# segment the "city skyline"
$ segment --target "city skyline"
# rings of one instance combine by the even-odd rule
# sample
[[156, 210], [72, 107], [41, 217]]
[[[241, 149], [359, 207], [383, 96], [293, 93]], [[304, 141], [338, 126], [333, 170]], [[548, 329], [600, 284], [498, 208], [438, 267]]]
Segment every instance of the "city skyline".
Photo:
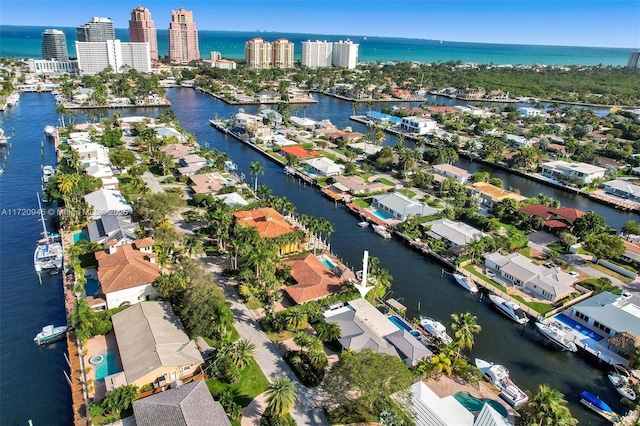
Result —
[[[112, 19], [116, 28], [127, 28], [131, 10], [139, 5], [149, 9], [159, 29], [168, 28], [172, 11], [181, 7], [193, 11], [200, 31], [246, 31], [333, 34], [408, 38], [485, 43], [572, 46], [613, 47], [640, 49], [640, 2], [629, 0], [615, 0], [604, 2], [593, 0], [526, 1], [522, 0], [439, 0], [420, 3], [420, 7], [407, 0], [393, 3], [394, 8], [379, 0], [333, 1], [315, 2], [308, 0], [273, 0], [236, 2], [228, 0], [209, 2], [200, 0], [187, 2], [151, 1], [135, 3], [119, 0], [104, 2], [71, 0], [67, 2], [34, 0], [4, 0], [0, 7], [5, 25], [18, 25], [58, 27], [76, 27], [94, 16], [108, 17]], [[25, 6], [29, 7], [30, 14], [23, 13]], [[73, 14], [68, 13], [70, 9], [77, 11]]]

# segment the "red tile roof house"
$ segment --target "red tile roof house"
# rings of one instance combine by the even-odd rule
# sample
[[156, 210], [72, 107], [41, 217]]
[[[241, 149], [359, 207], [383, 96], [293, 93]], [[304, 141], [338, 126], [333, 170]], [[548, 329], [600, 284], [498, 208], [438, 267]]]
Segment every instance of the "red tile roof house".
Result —
[[539, 204], [532, 204], [518, 208], [518, 211], [526, 213], [532, 216], [540, 217], [544, 219], [544, 228], [548, 229], [550, 232], [557, 233], [567, 230], [570, 230], [573, 225], [573, 222], [579, 217], [583, 216], [586, 212], [570, 207], [555, 208]]
[[[238, 211], [233, 214], [234, 218], [237, 224], [246, 226], [250, 226], [256, 229], [261, 237], [266, 238], [275, 238], [279, 236], [299, 231], [288, 223], [282, 215], [273, 208], [268, 207], [246, 211]], [[299, 251], [299, 243], [290, 243], [280, 247], [280, 255], [283, 255]]]
[[284, 289], [287, 294], [296, 304], [300, 304], [311, 301], [320, 299], [339, 292], [341, 289], [342, 279], [337, 276], [330, 270], [313, 254], [306, 254], [293, 257], [283, 262], [291, 267], [291, 275], [298, 284], [289, 286]]
[[106, 308], [110, 309], [128, 304], [135, 304], [141, 301], [154, 299], [159, 296], [152, 284], [161, 274], [156, 261], [156, 256], [152, 251], [153, 241], [150, 237], [137, 240], [134, 244], [119, 246], [111, 245], [107, 242], [107, 250], [97, 252], [95, 256], [98, 263], [98, 279], [100, 283], [101, 291], [106, 300]]

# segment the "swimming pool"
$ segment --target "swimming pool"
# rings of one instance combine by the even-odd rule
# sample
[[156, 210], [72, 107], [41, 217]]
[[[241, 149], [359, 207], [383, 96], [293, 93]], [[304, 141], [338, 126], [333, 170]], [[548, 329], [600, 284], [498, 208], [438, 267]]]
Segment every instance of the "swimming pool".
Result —
[[592, 339], [596, 341], [600, 341], [604, 337], [589, 329], [585, 326], [579, 323], [570, 317], [561, 313], [553, 317], [553, 318], [577, 331], [583, 335]]
[[473, 397], [467, 392], [457, 392], [454, 396], [455, 399], [462, 404], [465, 408], [471, 412], [480, 412], [484, 404], [488, 404], [498, 412], [502, 417], [506, 418], [508, 417], [508, 413], [506, 409], [503, 405], [496, 401], [489, 399], [485, 398], [481, 399]]
[[381, 210], [376, 209], [373, 212], [374, 215], [384, 220], [392, 219], [393, 217], [393, 216]]
[[99, 281], [93, 278], [88, 278], [86, 283], [85, 286], [85, 292], [87, 296], [94, 296], [98, 294], [99, 290]]
[[116, 353], [111, 350], [107, 350], [99, 355], [104, 357], [103, 361], [95, 366], [95, 380], [100, 382], [104, 381], [104, 378], [110, 375], [117, 373], [121, 371], [116, 364]]

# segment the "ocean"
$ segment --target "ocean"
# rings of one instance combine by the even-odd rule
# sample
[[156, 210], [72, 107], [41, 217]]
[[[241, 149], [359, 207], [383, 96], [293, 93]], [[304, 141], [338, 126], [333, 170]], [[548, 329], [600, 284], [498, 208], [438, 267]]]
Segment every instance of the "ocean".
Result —
[[[255, 37], [259, 37], [269, 41], [285, 38], [295, 43], [295, 58], [300, 59], [302, 41], [311, 40], [336, 41], [349, 39], [360, 45], [359, 58], [360, 62], [395, 61], [441, 62], [454, 61], [501, 64], [596, 65], [626, 66], [631, 48], [616, 48], [553, 46], [454, 42], [450, 41], [366, 36], [332, 35], [246, 31], [217, 31], [199, 30], [199, 39], [201, 58], [208, 59], [210, 51], [219, 51], [224, 58], [243, 59], [245, 42]], [[41, 33], [46, 27], [0, 25], [0, 57], [41, 58]], [[158, 29], [157, 33], [160, 56], [168, 55], [168, 34], [166, 29]], [[75, 56], [76, 29], [67, 28], [56, 28], [66, 33], [69, 55]], [[116, 29], [116, 37], [124, 41], [129, 41], [128, 29]]]

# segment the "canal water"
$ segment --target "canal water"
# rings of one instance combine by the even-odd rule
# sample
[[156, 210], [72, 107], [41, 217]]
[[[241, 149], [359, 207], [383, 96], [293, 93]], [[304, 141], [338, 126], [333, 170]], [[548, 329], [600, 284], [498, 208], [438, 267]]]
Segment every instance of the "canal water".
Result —
[[[284, 175], [281, 167], [234, 138], [219, 132], [207, 124], [216, 112], [219, 117], [226, 117], [238, 109], [201, 93], [185, 89], [171, 89], [168, 96], [183, 128], [194, 134], [200, 143], [229, 153], [241, 172], [249, 177], [250, 162], [258, 161], [263, 164], [265, 174], [258, 177], [258, 184], [267, 184], [277, 196], [284, 196], [297, 206], [297, 213], [324, 217], [332, 222], [335, 230], [330, 239], [332, 251], [354, 269], [360, 269], [363, 250], [369, 250], [370, 254], [379, 258], [382, 267], [388, 269], [393, 277], [392, 295], [408, 307], [408, 316], [418, 316], [418, 304], [421, 314], [430, 316], [449, 324], [451, 313], [470, 312], [477, 316], [483, 330], [478, 334], [471, 356], [506, 365], [515, 382], [524, 389], [535, 390], [539, 384], [547, 383], [565, 394], [572, 412], [584, 425], [606, 424], [597, 416], [585, 410], [578, 402], [578, 393], [585, 389], [599, 395], [622, 413], [617, 394], [608, 382], [605, 373], [589, 360], [544, 346], [533, 325], [523, 328], [508, 320], [493, 309], [487, 301], [466, 292], [448, 275], [441, 276], [442, 269], [440, 265], [416, 252], [398, 240], [385, 240], [366, 228], [357, 227], [358, 218], [349, 213], [345, 207], [327, 199], [316, 189]], [[297, 114], [316, 119], [328, 118], [339, 127], [351, 126], [356, 131], [367, 131], [364, 126], [349, 120], [351, 103], [319, 95], [319, 102], [308, 106], [304, 111], [300, 106]], [[551, 192], [552, 188], [533, 182], [527, 190], [534, 194], [544, 192], [568, 204], [571, 199]], [[510, 175], [497, 175], [510, 185], [517, 186], [517, 180], [509, 180]], [[242, 106], [249, 113], [257, 111], [258, 106]], [[609, 217], [619, 217], [621, 212], [612, 209]], [[389, 135], [386, 144], [395, 143]]]

